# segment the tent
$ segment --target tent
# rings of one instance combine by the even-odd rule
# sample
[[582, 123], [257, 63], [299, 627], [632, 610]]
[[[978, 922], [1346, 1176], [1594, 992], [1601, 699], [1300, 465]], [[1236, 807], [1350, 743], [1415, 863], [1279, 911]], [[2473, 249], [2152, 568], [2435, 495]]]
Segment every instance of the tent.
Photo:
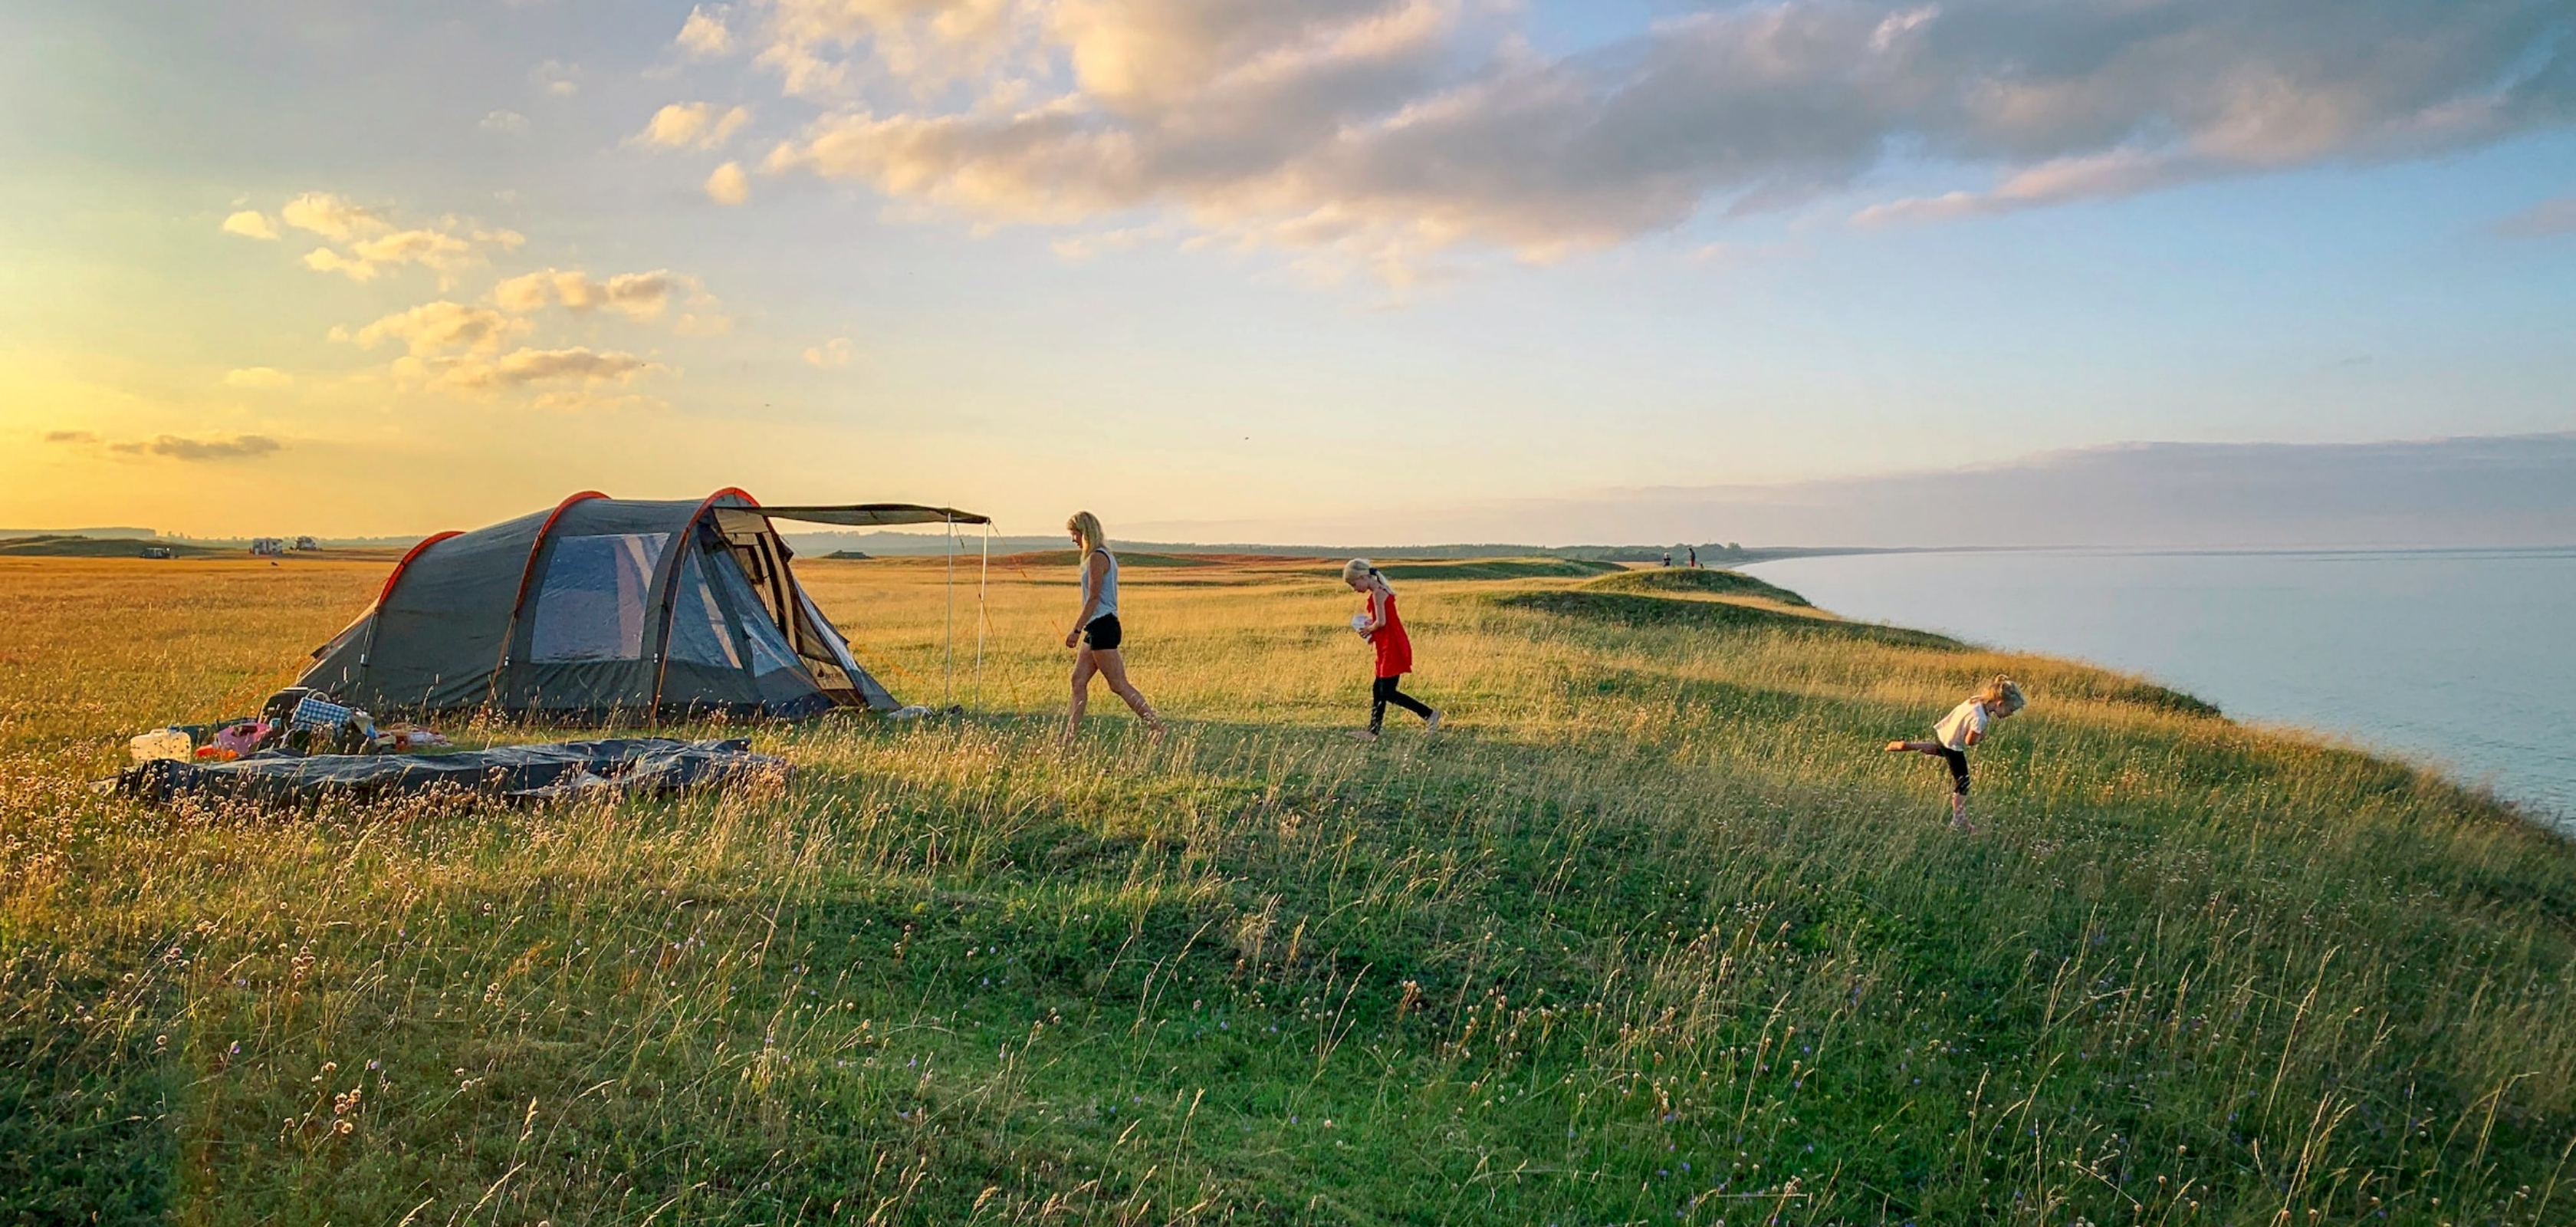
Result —
[[763, 508], [749, 494], [729, 488], [696, 502], [619, 500], [586, 490], [552, 508], [474, 531], [436, 534], [413, 547], [389, 574], [373, 606], [314, 655], [299, 682], [382, 716], [485, 710], [511, 716], [580, 721], [708, 715], [802, 717], [842, 708], [896, 709], [899, 703], [854, 659], [847, 642], [798, 584], [772, 519], [854, 526], [988, 524], [988, 518], [959, 510], [897, 503]]

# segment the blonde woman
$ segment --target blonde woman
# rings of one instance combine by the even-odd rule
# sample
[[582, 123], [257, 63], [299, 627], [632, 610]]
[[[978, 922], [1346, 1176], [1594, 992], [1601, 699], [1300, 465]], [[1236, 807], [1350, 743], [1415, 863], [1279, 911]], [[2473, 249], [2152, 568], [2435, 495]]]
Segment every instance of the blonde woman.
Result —
[[1998, 675], [1977, 693], [1953, 709], [1936, 724], [1936, 739], [1890, 741], [1885, 748], [1887, 752], [1916, 752], [1944, 759], [1952, 777], [1953, 826], [1966, 833], [1976, 830], [1966, 817], [1970, 775], [1966, 751], [1982, 741], [1994, 721], [2009, 717], [2026, 706], [2026, 696], [2010, 676]]
[[1442, 713], [1399, 691], [1402, 676], [1412, 670], [1411, 644], [1396, 606], [1396, 595], [1375, 567], [1367, 559], [1352, 559], [1343, 567], [1342, 578], [1351, 589], [1368, 597], [1367, 610], [1353, 618], [1352, 627], [1375, 648], [1375, 665], [1370, 722], [1366, 730], [1353, 732], [1352, 736], [1370, 742], [1380, 738], [1385, 708], [1390, 702], [1426, 720], [1426, 732], [1437, 732], [1443, 721]]
[[1071, 678], [1071, 704], [1063, 739], [1069, 744], [1077, 737], [1086, 712], [1090, 684], [1095, 673], [1105, 678], [1110, 688], [1157, 737], [1166, 730], [1161, 718], [1128, 679], [1119, 649], [1124, 635], [1118, 615], [1118, 562], [1106, 546], [1103, 526], [1093, 513], [1081, 510], [1068, 520], [1065, 527], [1080, 553], [1082, 600], [1079, 616], [1063, 642], [1077, 652]]

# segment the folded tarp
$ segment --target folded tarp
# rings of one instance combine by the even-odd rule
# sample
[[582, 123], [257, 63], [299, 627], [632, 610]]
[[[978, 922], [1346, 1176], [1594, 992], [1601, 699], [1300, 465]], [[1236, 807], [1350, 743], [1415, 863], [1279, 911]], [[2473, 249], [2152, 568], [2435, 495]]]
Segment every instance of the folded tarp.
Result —
[[295, 755], [267, 753], [225, 763], [203, 764], [165, 759], [141, 763], [114, 780], [115, 791], [161, 805], [180, 797], [287, 804], [325, 799], [363, 799], [444, 791], [521, 799], [545, 799], [604, 791], [653, 794], [721, 784], [752, 777], [782, 777], [789, 769], [784, 759], [750, 752], [747, 738], [686, 742], [653, 737], [497, 747], [485, 750], [429, 755]]

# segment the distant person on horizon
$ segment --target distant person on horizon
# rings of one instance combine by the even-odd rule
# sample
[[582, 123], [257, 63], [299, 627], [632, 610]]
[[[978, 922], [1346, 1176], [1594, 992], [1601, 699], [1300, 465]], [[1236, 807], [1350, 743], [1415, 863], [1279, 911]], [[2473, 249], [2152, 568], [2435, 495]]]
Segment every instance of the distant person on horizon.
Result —
[[1998, 675], [1975, 695], [1955, 707], [1937, 723], [1934, 740], [1900, 740], [1887, 743], [1886, 752], [1916, 752], [1940, 758], [1948, 765], [1953, 780], [1952, 807], [1954, 828], [1972, 834], [1976, 829], [1966, 815], [1971, 776], [1965, 751], [1982, 741], [1994, 721], [2009, 717], [2027, 705], [2023, 692], [2009, 676]]
[[1071, 703], [1063, 737], [1068, 746], [1076, 740], [1086, 712], [1090, 684], [1095, 673], [1105, 677], [1110, 688], [1158, 738], [1166, 731], [1163, 721], [1128, 679], [1120, 652], [1123, 632], [1118, 615], [1118, 563], [1106, 546], [1104, 529], [1094, 513], [1082, 511], [1070, 517], [1065, 526], [1080, 555], [1082, 605], [1072, 630], [1065, 637], [1065, 647], [1077, 649], [1071, 677]]
[[1664, 568], [1670, 568], [1672, 564], [1672, 556], [1671, 551], [1666, 550], [1662, 553], [1660, 565]]
[[1688, 552], [1687, 565], [1688, 569], [1698, 569], [1700, 565], [1697, 557], [1695, 544], [1687, 547]]
[[1411, 644], [1396, 606], [1395, 594], [1379, 572], [1365, 559], [1352, 559], [1343, 567], [1342, 578], [1351, 589], [1368, 597], [1366, 612], [1353, 616], [1352, 627], [1375, 648], [1375, 669], [1370, 720], [1366, 730], [1352, 732], [1353, 737], [1371, 742], [1380, 738], [1385, 708], [1390, 702], [1426, 720], [1426, 733], [1436, 732], [1442, 724], [1443, 714], [1400, 692], [1401, 677], [1412, 670]]

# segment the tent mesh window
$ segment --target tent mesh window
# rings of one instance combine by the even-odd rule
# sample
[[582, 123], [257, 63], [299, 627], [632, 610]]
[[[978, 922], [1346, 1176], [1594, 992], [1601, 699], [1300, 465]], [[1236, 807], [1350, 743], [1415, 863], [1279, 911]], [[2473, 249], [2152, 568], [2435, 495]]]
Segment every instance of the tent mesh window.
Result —
[[530, 653], [532, 661], [540, 663], [641, 659], [654, 576], [671, 534], [653, 533], [562, 537], [557, 540], [537, 599]]

